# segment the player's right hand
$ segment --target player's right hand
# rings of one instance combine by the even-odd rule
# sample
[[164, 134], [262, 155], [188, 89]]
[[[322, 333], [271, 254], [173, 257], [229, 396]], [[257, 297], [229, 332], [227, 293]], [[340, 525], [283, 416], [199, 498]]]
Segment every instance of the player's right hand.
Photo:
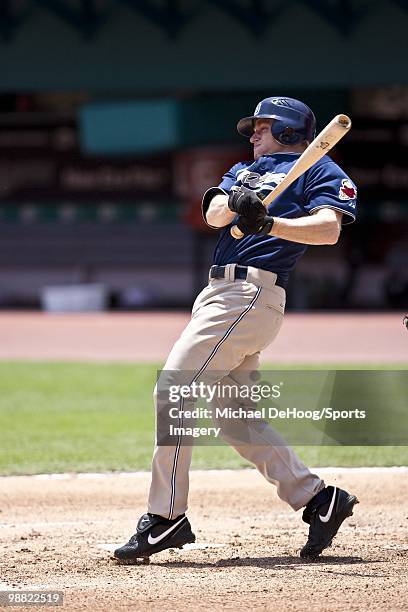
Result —
[[251, 221], [255, 221], [266, 214], [265, 208], [256, 193], [250, 189], [241, 186], [238, 190], [232, 190], [229, 195], [228, 202], [228, 206], [230, 210]]

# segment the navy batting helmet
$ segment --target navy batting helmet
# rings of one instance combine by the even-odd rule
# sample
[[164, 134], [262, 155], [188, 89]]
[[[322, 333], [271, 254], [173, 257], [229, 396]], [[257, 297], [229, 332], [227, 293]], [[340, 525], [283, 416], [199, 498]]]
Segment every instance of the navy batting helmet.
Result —
[[271, 97], [263, 100], [257, 105], [253, 116], [243, 118], [238, 122], [237, 127], [238, 132], [247, 137], [251, 137], [254, 131], [254, 124], [256, 119], [274, 119], [271, 129], [273, 137], [282, 145], [293, 145], [306, 140], [310, 142], [315, 138], [316, 123], [315, 116], [309, 107], [305, 104], [295, 99], [287, 97]]

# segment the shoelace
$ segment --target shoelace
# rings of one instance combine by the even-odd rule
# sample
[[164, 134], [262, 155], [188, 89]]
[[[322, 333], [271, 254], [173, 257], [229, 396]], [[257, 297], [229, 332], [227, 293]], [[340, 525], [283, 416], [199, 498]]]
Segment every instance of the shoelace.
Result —
[[136, 533], [134, 534], [133, 534], [129, 540], [128, 544], [132, 544], [136, 542], [137, 542], [137, 540], [138, 534]]

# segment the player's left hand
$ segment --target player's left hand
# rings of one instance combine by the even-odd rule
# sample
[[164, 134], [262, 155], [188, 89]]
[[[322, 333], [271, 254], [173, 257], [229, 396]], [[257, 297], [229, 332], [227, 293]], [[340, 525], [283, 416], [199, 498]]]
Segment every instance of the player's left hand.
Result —
[[272, 228], [274, 222], [273, 218], [267, 215], [264, 208], [263, 214], [258, 216], [256, 219], [249, 219], [248, 217], [242, 216], [238, 219], [237, 225], [238, 229], [242, 232], [244, 236], [251, 235], [268, 235]]

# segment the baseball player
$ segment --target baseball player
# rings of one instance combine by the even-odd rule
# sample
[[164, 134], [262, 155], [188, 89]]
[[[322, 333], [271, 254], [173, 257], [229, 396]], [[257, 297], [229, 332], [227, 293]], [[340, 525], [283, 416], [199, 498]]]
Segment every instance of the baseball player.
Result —
[[[251, 140], [254, 160], [237, 163], [224, 175], [220, 184], [207, 190], [202, 201], [203, 215], [208, 225], [221, 230], [209, 276], [209, 284], [198, 296], [193, 306], [191, 319], [170, 353], [163, 371], [172, 374], [188, 371], [190, 385], [200, 380], [212, 384], [221, 382], [243, 385], [249, 373], [258, 370], [260, 352], [277, 336], [284, 315], [286, 288], [290, 272], [309, 245], [331, 245], [337, 243], [342, 225], [354, 222], [356, 211], [356, 187], [342, 169], [326, 155], [277, 198], [266, 210], [261, 201], [285, 176], [315, 135], [315, 117], [310, 108], [300, 101], [286, 97], [271, 97], [260, 101], [253, 115], [239, 120], [237, 131]], [[302, 518], [309, 526], [308, 540], [300, 552], [302, 558], [315, 558], [330, 545], [343, 521], [352, 513], [358, 498], [334, 486], [327, 486], [319, 476], [311, 472], [288, 446], [275, 444], [274, 429], [265, 429], [262, 440], [254, 438], [248, 443], [235, 440], [225, 427], [224, 437], [244, 458], [253, 463], [265, 478], [276, 486], [278, 495], [295, 510], [304, 508]], [[192, 446], [183, 444], [183, 436], [179, 434], [172, 446], [156, 443], [152, 465], [152, 477], [147, 512], [139, 519], [136, 532], [125, 545], [114, 551], [115, 558], [121, 562], [131, 563], [165, 549], [178, 547], [196, 541], [186, 514]], [[231, 237], [230, 230], [235, 223], [245, 236], [239, 241]], [[180, 402], [181, 416], [188, 400], [181, 398]], [[156, 410], [158, 402], [156, 385]]]

